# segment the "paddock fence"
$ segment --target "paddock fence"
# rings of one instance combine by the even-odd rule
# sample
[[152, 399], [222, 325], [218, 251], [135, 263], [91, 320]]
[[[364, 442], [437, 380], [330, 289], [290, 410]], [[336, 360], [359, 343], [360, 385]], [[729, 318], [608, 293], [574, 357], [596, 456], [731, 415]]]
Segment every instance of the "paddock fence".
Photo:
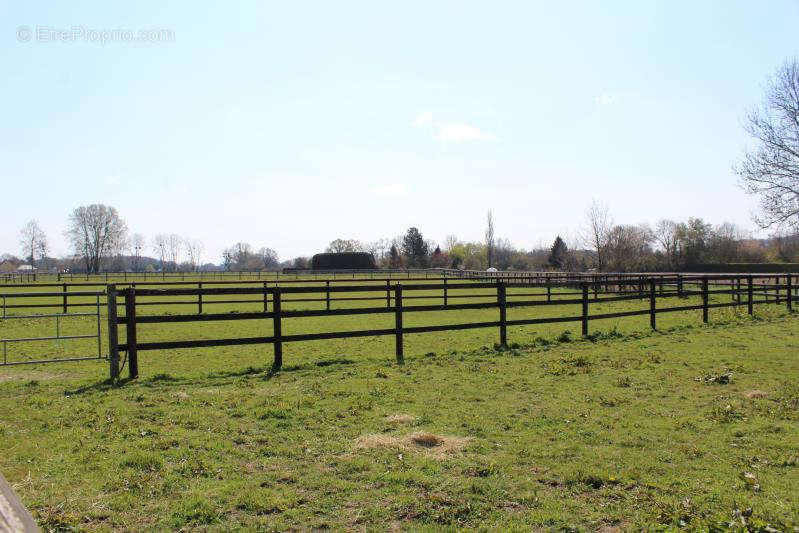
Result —
[[[206, 280], [201, 279], [175, 280], [125, 281], [123, 277], [108, 283], [104, 281], [83, 281], [61, 282], [45, 281], [25, 283], [0, 283], [0, 316], [5, 316], [18, 311], [38, 308], [45, 309], [60, 309], [63, 314], [69, 313], [72, 308], [93, 307], [95, 303], [85, 301], [81, 292], [92, 291], [99, 292], [104, 304], [106, 288], [110, 283], [116, 287], [149, 288], [163, 287], [180, 288], [204, 288], [238, 286], [264, 288], [295, 285], [333, 286], [352, 282], [347, 271], [342, 276], [325, 278], [314, 277], [282, 278], [271, 280], [246, 279]], [[452, 280], [466, 280], [475, 282], [504, 280], [509, 283], [523, 283], [529, 285], [554, 288], [558, 286], [577, 286], [583, 282], [588, 282], [595, 297], [603, 292], [635, 292], [642, 294], [649, 280], [655, 280], [659, 290], [670, 283], [680, 292], [684, 286], [701, 282], [703, 274], [649, 273], [576, 273], [554, 272], [502, 272], [492, 273], [439, 269], [444, 273], [435, 278], [430, 275], [408, 277], [404, 270], [401, 277], [387, 277], [384, 271], [371, 271], [367, 274], [361, 273], [356, 282], [389, 286], [393, 283], [428, 282], [439, 282], [445, 285]], [[797, 279], [797, 275], [769, 274], [752, 276], [758, 291], [772, 290], [778, 293], [790, 276]], [[715, 274], [707, 276], [710, 285], [738, 284], [738, 290], [746, 275], [741, 274]], [[198, 294], [196, 300], [198, 312], [202, 314], [204, 307], [203, 294]], [[219, 300], [211, 304], [225, 304], [248, 303], [239, 300]], [[184, 305], [185, 301], [162, 301], [157, 305]], [[30, 289], [30, 294], [19, 294], [18, 289]], [[322, 301], [308, 298], [307, 302]], [[36, 293], [31, 291], [42, 290], [48, 292]]]
[[[394, 336], [396, 362], [404, 363], [404, 335], [423, 333], [497, 327], [499, 346], [507, 346], [507, 327], [554, 323], [580, 323], [582, 336], [588, 336], [590, 321], [648, 315], [650, 328], [657, 329], [657, 314], [685, 311], [701, 311], [702, 322], [707, 323], [710, 309], [745, 306], [750, 316], [756, 304], [785, 304], [790, 312], [797, 295], [796, 276], [748, 275], [702, 276], [667, 275], [649, 276], [626, 276], [565, 279], [560, 281], [505, 278], [490, 280], [442, 280], [432, 283], [385, 282], [385, 283], [336, 284], [328, 280], [323, 285], [309, 286], [274, 285], [258, 287], [237, 286], [184, 288], [149, 288], [109, 285], [107, 293], [110, 375], [116, 379], [120, 373], [120, 352], [125, 352], [130, 379], [138, 376], [138, 351], [247, 345], [272, 344], [274, 352], [273, 369], [279, 369], [283, 362], [283, 343], [361, 337]], [[139, 330], [155, 324], [238, 320], [263, 320], [271, 325], [271, 335], [249, 337], [192, 339], [138, 342]], [[283, 334], [283, 323], [296, 318], [368, 315], [393, 315], [393, 326], [389, 328], [293, 334]], [[402, 322], [407, 313], [453, 311], [495, 308], [498, 317], [487, 321], [407, 327]], [[540, 306], [568, 306], [575, 311], [570, 315], [508, 319], [508, 309], [532, 308]], [[644, 308], [606, 313], [591, 313], [591, 305], [636, 300], [647, 303]], [[169, 314], [140, 314], [147, 305], [197, 305], [197, 313]], [[217, 313], [203, 311], [203, 305], [222, 303], [257, 304], [260, 310]], [[699, 296], [700, 304], [664, 306], [657, 303]], [[290, 309], [286, 307], [302, 302], [324, 302], [323, 309]], [[337, 308], [343, 302], [380, 302], [379, 305]], [[120, 330], [124, 326], [126, 342], [118, 342]], [[467, 297], [469, 302], [457, 303]]]

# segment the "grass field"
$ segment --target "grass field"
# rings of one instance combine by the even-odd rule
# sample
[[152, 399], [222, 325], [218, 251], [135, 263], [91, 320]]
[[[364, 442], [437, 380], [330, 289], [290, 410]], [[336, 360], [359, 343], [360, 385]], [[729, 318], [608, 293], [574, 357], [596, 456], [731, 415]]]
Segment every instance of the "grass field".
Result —
[[[174, 529], [439, 529], [443, 528], [612, 530], [728, 527], [791, 529], [799, 524], [799, 317], [784, 314], [784, 306], [759, 306], [754, 321], [734, 310], [712, 310], [710, 326], [701, 326], [699, 311], [659, 315], [659, 332], [649, 332], [647, 316], [592, 322], [592, 340], [576, 340], [575, 323], [509, 328], [510, 349], [495, 350], [496, 329], [408, 335], [404, 367], [393, 363], [393, 338], [371, 338], [286, 344], [283, 371], [270, 374], [271, 345], [140, 353], [140, 379], [112, 387], [104, 381], [108, 365], [101, 362], [51, 364], [0, 369], [0, 468], [45, 530]], [[151, 339], [265, 334], [264, 321], [147, 325]], [[408, 314], [406, 325], [497, 319], [495, 310]], [[364, 317], [297, 319], [296, 331], [361, 328]], [[40, 327], [39, 319], [2, 321], [3, 336], [21, 335]], [[575, 315], [575, 306], [512, 310], [522, 316], [540, 313]], [[602, 304], [614, 309], [646, 306], [646, 302]], [[380, 327], [389, 317], [369, 317], [368, 327]], [[153, 306], [147, 313], [191, 311]], [[76, 329], [93, 327], [90, 319], [75, 319]], [[59, 348], [44, 342], [48, 354]]]

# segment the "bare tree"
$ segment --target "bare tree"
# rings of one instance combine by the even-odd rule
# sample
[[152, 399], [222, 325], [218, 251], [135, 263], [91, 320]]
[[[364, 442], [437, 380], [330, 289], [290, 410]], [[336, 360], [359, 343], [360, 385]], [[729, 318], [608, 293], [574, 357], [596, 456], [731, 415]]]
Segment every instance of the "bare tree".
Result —
[[48, 240], [45, 238], [39, 242], [37, 246], [37, 250], [39, 255], [39, 268], [48, 268], [49, 262], [48, 257], [50, 250]]
[[799, 234], [792, 234], [781, 232], [779, 232], [772, 236], [772, 247], [774, 251], [774, 255], [777, 260], [784, 262], [793, 262], [799, 259]]
[[168, 236], [165, 234], [157, 234], [153, 239], [153, 243], [152, 247], [160, 263], [162, 272], [166, 270], [167, 250], [167, 246]]
[[267, 247], [263, 247], [258, 250], [258, 256], [261, 261], [263, 269], [267, 270], [272, 269], [276, 269], [279, 265], [279, 258], [277, 253], [272, 249]]
[[35, 219], [29, 221], [21, 230], [20, 244], [23, 251], [23, 257], [27, 255], [31, 265], [34, 265], [37, 256], [44, 259], [48, 248], [47, 239], [45, 234]]
[[485, 244], [488, 268], [492, 268], [492, 263], [495, 247], [495, 235], [493, 215], [490, 209], [487, 214], [487, 224], [485, 232]]
[[179, 258], [183, 245], [183, 240], [179, 235], [173, 234], [166, 235], [166, 246], [167, 258], [170, 264], [171, 270], [176, 270]]
[[133, 254], [133, 268], [134, 272], [140, 271], [141, 265], [141, 254], [146, 242], [144, 236], [139, 233], [134, 233], [131, 238], [131, 246]]
[[330, 253], [353, 252], [357, 252], [364, 251], [364, 245], [357, 240], [353, 239], [336, 239], [327, 246], [326, 252]]
[[447, 235], [445, 238], [445, 245], [444, 249], [447, 253], [451, 252], [454, 247], [459, 243], [457, 236], [453, 235]]
[[722, 263], [731, 263], [737, 261], [740, 255], [739, 252], [742, 242], [746, 237], [746, 233], [734, 224], [726, 222], [715, 227], [712, 232], [710, 239], [708, 250], [710, 258], [713, 262]]
[[204, 248], [202, 241], [186, 237], [183, 240], [191, 267], [193, 271], [199, 271], [201, 254]]
[[787, 62], [777, 70], [767, 89], [764, 103], [761, 108], [752, 110], [748, 115], [745, 129], [760, 144], [755, 150], [746, 152], [743, 159], [735, 169], [740, 178], [742, 187], [749, 193], [760, 196], [761, 215], [754, 220], [762, 227], [787, 225], [799, 230], [799, 63], [794, 60]]
[[387, 238], [381, 238], [365, 246], [365, 250], [372, 254], [379, 263], [380, 264], [384, 263], [391, 246], [391, 240]]
[[606, 257], [606, 248], [610, 232], [613, 226], [613, 222], [610, 216], [608, 208], [594, 200], [586, 213], [586, 227], [583, 229], [582, 236], [583, 245], [595, 251], [597, 268], [600, 271], [604, 270], [607, 262]]
[[678, 237], [678, 224], [671, 220], [665, 219], [661, 219], [656, 224], [652, 235], [654, 239], [662, 248], [668, 270], [674, 270], [676, 265]]
[[127, 235], [127, 225], [120, 217], [115, 208], [101, 204], [91, 204], [93, 205], [79, 207], [70, 214], [68, 229], [66, 233], [76, 254], [82, 258], [88, 271], [94, 273], [100, 272], [101, 260], [116, 253], [124, 247]]
[[501, 270], [508, 270], [511, 266], [513, 256], [516, 252], [516, 250], [507, 238], [496, 238], [492, 255], [493, 266]]
[[648, 259], [651, 259], [652, 253], [650, 245], [653, 239], [651, 229], [646, 225], [621, 225], [613, 227], [608, 233], [605, 248], [606, 265], [613, 271], [622, 272], [646, 270], [648, 266]]
[[232, 270], [234, 262], [234, 255], [233, 250], [229, 248], [222, 251], [222, 257], [224, 268], [228, 271]]
[[241, 271], [257, 268], [260, 261], [253, 253], [252, 247], [249, 243], [239, 242], [232, 247], [224, 250], [222, 255], [224, 264], [227, 269]]

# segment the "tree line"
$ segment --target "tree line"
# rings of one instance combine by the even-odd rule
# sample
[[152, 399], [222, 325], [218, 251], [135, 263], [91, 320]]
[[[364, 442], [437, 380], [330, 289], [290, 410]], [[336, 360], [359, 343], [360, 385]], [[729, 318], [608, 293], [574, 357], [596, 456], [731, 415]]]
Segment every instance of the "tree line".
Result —
[[204, 246], [201, 240], [172, 234], [157, 234], [149, 241], [140, 233], [129, 234], [127, 225], [114, 207], [100, 204], [77, 207], [69, 216], [67, 229], [64, 233], [73, 253], [67, 257], [57, 258], [51, 257], [48, 237], [35, 219], [24, 225], [20, 233], [21, 259], [11, 254], [2, 254], [5, 262], [19, 265], [24, 262], [38, 269], [65, 271], [77, 271], [95, 273], [102, 271], [196, 271], [204, 266], [201, 262]]
[[[607, 208], [595, 202], [587, 211], [584, 223], [570, 243], [559, 235], [549, 247], [540, 246], [529, 250], [517, 248], [507, 239], [496, 236], [493, 213], [488, 213], [484, 241], [462, 241], [454, 235], [447, 236], [442, 244], [425, 239], [418, 228], [412, 227], [403, 235], [363, 244], [356, 239], [336, 239], [328, 245], [326, 252], [371, 252], [381, 268], [449, 268], [471, 270], [485, 270], [492, 267], [501, 270], [546, 270], [585, 271], [590, 270], [624, 272], [641, 271], [669, 271], [690, 269], [713, 263], [799, 262], [799, 236], [792, 234], [777, 234], [768, 239], [753, 239], [741, 228], [726, 222], [715, 226], [699, 218], [690, 218], [686, 221], [659, 220], [653, 228], [647, 224], [615, 224]], [[297, 268], [304, 268], [307, 259], [298, 257]]]
[[[483, 241], [460, 240], [456, 235], [448, 235], [442, 244], [426, 238], [418, 227], [410, 227], [400, 235], [367, 243], [354, 239], [337, 238], [329, 243], [325, 252], [371, 252], [379, 268], [446, 268], [470, 270], [511, 270], [614, 271], [621, 272], [690, 270], [705, 264], [730, 263], [799, 262], [799, 234], [778, 233], [767, 239], [753, 239], [745, 231], [731, 223], [713, 225], [697, 217], [682, 221], [662, 219], [652, 227], [647, 224], [615, 224], [608, 209], [595, 201], [587, 210], [584, 222], [574, 236], [568, 240], [558, 235], [550, 246], [538, 246], [531, 249], [517, 248], [507, 239], [497, 236], [493, 212], [488, 211]], [[202, 240], [164, 233], [158, 234], [148, 240], [138, 232], [128, 236], [128, 226], [114, 207], [97, 204], [76, 208], [70, 216], [66, 234], [74, 254], [62, 259], [50, 258], [48, 238], [34, 219], [20, 230], [20, 248], [25, 261], [40, 269], [89, 272], [112, 271], [188, 271], [209, 270], [249, 271], [276, 270], [289, 267], [302, 269], [310, 267], [309, 257], [302, 257], [281, 261], [276, 251], [268, 247], [256, 248], [243, 241], [223, 250], [220, 263], [202, 263], [204, 248]], [[20, 264], [23, 260], [5, 253], [2, 258], [7, 264]]]

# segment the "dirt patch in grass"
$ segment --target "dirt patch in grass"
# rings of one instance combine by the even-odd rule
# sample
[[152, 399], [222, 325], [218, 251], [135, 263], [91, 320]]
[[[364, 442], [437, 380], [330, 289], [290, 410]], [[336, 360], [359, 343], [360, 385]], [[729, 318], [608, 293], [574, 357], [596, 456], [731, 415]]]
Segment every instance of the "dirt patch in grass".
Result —
[[33, 370], [34, 371], [20, 372], [0, 375], [0, 383], [10, 381], [31, 381], [29, 380], [44, 381], [54, 379], [65, 379], [74, 377], [76, 374], [65, 373], [59, 374]]
[[394, 448], [426, 452], [439, 456], [457, 453], [463, 450], [472, 438], [454, 436], [438, 435], [427, 432], [417, 432], [404, 436], [400, 436], [377, 434], [364, 435], [355, 440], [356, 449]]
[[408, 425], [414, 423], [418, 418], [412, 415], [402, 414], [396, 414], [396, 415], [385, 416], [385, 420], [389, 425], [395, 426]]
[[768, 397], [769, 393], [767, 391], [759, 390], [752, 390], [745, 393], [746, 398], [752, 399], [759, 398], [764, 398]]

